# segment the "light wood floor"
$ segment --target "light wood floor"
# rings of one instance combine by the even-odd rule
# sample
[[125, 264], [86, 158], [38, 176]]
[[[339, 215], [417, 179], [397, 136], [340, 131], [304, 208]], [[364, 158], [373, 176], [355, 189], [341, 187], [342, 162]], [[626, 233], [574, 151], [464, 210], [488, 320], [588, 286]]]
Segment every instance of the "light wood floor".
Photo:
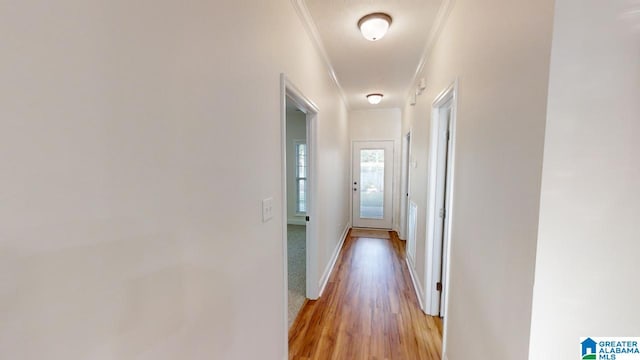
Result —
[[333, 273], [320, 300], [306, 302], [289, 332], [289, 359], [302, 360], [313, 359], [326, 360], [330, 359], [341, 360], [364, 359], [441, 360], [442, 324], [440, 319], [425, 315], [420, 309], [405, 261], [404, 242], [398, 239], [397, 233], [391, 232], [391, 239], [380, 239], [348, 236]]

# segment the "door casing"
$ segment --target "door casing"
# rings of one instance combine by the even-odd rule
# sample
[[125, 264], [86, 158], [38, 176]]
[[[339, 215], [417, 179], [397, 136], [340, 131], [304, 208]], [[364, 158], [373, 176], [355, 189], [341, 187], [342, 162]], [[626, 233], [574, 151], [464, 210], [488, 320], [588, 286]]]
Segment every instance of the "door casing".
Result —
[[282, 196], [281, 203], [283, 267], [284, 293], [284, 320], [283, 339], [285, 348], [288, 354], [288, 287], [287, 238], [287, 190], [286, 186], [287, 172], [286, 141], [286, 108], [287, 98], [294, 102], [300, 110], [306, 114], [306, 131], [308, 171], [307, 178], [308, 189], [306, 194], [307, 208], [306, 237], [306, 297], [313, 300], [318, 299], [321, 290], [319, 285], [318, 262], [317, 225], [317, 135], [318, 107], [308, 98], [289, 80], [285, 74], [281, 74], [280, 79], [281, 94], [280, 98], [281, 114], [281, 157], [282, 161], [281, 178], [281, 187]]
[[[425, 250], [425, 259], [432, 264], [425, 267], [425, 288], [426, 310], [429, 315], [436, 316], [440, 315], [440, 306], [441, 300], [444, 307], [443, 353], [446, 352], [448, 323], [449, 291], [451, 284], [450, 272], [451, 264], [452, 232], [455, 213], [454, 205], [455, 185], [455, 169], [456, 129], [458, 90], [458, 81], [456, 80], [440, 93], [432, 103], [430, 134], [430, 145], [428, 169], [428, 185], [426, 231], [427, 236]], [[439, 137], [446, 123], [443, 110], [450, 106], [450, 115], [448, 128], [450, 137], [447, 154], [447, 179], [445, 203], [446, 215], [443, 223], [442, 232], [444, 239], [444, 245], [436, 230], [436, 222], [442, 220], [439, 216], [440, 206], [438, 202], [438, 170], [439, 166], [438, 157], [443, 148], [439, 148]], [[436, 285], [442, 278], [443, 282], [442, 293], [436, 290]]]

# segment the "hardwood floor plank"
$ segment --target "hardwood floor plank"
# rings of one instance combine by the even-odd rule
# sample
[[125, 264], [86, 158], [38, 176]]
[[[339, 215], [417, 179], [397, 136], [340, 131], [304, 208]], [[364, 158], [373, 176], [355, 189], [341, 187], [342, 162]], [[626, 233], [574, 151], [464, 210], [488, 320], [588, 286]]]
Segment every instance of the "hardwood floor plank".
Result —
[[322, 360], [332, 359], [339, 360], [363, 359], [440, 360], [442, 344], [442, 319], [425, 315], [420, 309], [406, 264], [404, 242], [400, 240], [395, 232], [390, 232], [390, 239], [355, 237], [349, 235], [322, 297], [318, 301], [306, 301], [289, 332], [289, 360], [315, 359]]

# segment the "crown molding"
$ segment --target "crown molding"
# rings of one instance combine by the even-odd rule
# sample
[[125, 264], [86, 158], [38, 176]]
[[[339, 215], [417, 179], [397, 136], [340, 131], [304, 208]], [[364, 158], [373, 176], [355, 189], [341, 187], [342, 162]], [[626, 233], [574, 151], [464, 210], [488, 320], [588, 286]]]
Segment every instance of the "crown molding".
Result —
[[320, 55], [328, 71], [330, 77], [337, 87], [339, 94], [347, 110], [350, 110], [350, 106], [343, 88], [338, 80], [333, 66], [330, 60], [320, 36], [316, 25], [305, 3], [305, 0], [290, 0], [295, 10], [303, 24], [316, 49]]
[[441, 4], [437, 14], [422, 55], [413, 77], [411, 84], [407, 90], [405, 98], [407, 99], [411, 96], [418, 81], [418, 78], [424, 69], [431, 55], [433, 48], [441, 33], [456, 0], [443, 0], [442, 4]]

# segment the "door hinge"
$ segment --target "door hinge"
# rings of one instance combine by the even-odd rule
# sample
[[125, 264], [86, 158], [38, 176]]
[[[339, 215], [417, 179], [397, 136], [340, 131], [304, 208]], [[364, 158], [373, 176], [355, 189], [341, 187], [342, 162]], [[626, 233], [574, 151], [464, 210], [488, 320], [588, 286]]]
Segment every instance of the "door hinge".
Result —
[[441, 218], [445, 218], [446, 214], [446, 212], [445, 208], [441, 208], [439, 213], [439, 217]]
[[441, 282], [437, 282], [436, 286], [436, 290], [438, 291], [442, 291], [442, 284]]
[[450, 140], [450, 131], [447, 131], [446, 134], [446, 139], [447, 141]]
[[305, 217], [306, 222], [309, 222], [310, 221], [310, 217], [308, 216]]

